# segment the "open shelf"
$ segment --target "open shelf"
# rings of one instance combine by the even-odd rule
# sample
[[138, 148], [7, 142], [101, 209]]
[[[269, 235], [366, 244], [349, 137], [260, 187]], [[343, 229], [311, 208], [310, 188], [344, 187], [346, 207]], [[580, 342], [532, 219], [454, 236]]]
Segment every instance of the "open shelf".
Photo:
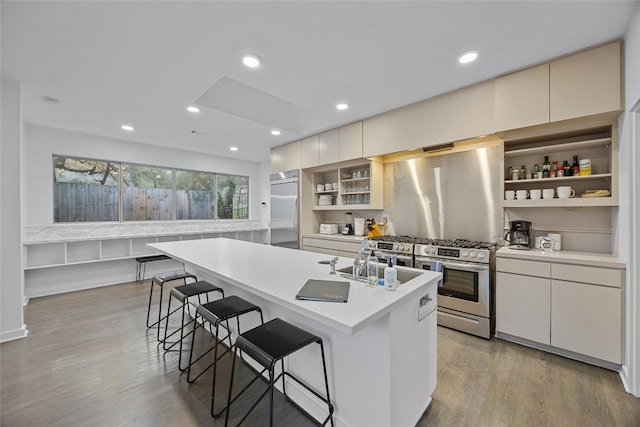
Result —
[[505, 158], [520, 156], [537, 155], [545, 155], [569, 151], [577, 151], [594, 148], [608, 147], [611, 143], [611, 138], [609, 137], [581, 141], [562, 143], [563, 144], [544, 145], [527, 148], [517, 148], [510, 150], [506, 145], [504, 154]]
[[603, 174], [595, 174], [591, 175], [559, 177], [549, 178], [534, 179], [514, 180], [506, 180], [504, 184], [510, 184], [519, 185], [533, 183], [542, 183], [546, 184], [553, 185], [553, 183], [563, 182], [596, 180], [605, 179], [611, 179], [612, 175], [611, 173], [607, 173]]

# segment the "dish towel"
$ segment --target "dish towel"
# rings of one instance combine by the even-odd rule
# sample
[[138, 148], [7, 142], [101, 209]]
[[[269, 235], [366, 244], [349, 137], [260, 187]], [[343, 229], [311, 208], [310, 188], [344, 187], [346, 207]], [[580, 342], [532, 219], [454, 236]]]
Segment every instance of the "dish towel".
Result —
[[[435, 261], [435, 260], [430, 262], [430, 271], [439, 272], [443, 274], [444, 276], [444, 266], [442, 262], [440, 261]], [[442, 287], [443, 285], [443, 279], [438, 280], [438, 287]]]

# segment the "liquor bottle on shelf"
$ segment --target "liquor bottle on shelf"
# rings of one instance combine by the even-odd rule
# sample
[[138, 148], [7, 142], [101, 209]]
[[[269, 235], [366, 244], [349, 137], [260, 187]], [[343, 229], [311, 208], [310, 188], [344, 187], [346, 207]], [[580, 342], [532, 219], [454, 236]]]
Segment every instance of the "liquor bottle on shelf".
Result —
[[552, 164], [552, 166], [550, 172], [550, 177], [551, 177], [555, 178], [557, 175], [557, 161], [553, 161]]
[[571, 176], [572, 174], [571, 167], [568, 162], [568, 160], [564, 160], [563, 164], [564, 176]]
[[549, 161], [549, 157], [548, 156], [544, 156], [544, 161], [542, 169], [542, 177], [544, 178], [548, 178], [550, 177], [550, 173], [551, 165]]
[[573, 164], [571, 168], [573, 177], [574, 176], [579, 176], [579, 168], [578, 157], [579, 156], [575, 155], [573, 157]]

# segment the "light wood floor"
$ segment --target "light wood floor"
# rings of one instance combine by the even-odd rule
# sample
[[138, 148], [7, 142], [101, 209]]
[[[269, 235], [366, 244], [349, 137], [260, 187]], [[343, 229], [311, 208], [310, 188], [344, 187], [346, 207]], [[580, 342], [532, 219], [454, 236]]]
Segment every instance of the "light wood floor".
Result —
[[[142, 287], [132, 283], [30, 300], [26, 310], [26, 321], [30, 337], [0, 345], [1, 389], [0, 425], [4, 427], [41, 426], [222, 426], [225, 420], [211, 418], [209, 414], [210, 374], [190, 385], [178, 370], [176, 353], [164, 354], [157, 346], [154, 334], [144, 327], [149, 282]], [[438, 338], [438, 385], [434, 393], [432, 405], [418, 426], [640, 426], [640, 400], [625, 392], [617, 373], [496, 339], [489, 341], [439, 327]], [[277, 401], [276, 426], [298, 426], [314, 425], [280, 397]], [[266, 408], [262, 404], [245, 425], [265, 425]], [[225, 379], [230, 358], [223, 361], [221, 379]], [[206, 335], [198, 335], [198, 344], [207, 345]], [[226, 389], [226, 382], [220, 381], [220, 389]]]

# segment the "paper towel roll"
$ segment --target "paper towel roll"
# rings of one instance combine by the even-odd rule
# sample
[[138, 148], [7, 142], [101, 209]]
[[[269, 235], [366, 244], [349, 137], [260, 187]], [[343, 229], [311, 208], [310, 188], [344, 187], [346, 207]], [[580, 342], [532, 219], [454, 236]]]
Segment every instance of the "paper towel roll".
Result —
[[354, 218], [354, 234], [357, 236], [364, 236], [365, 223], [365, 219], [363, 218]]

